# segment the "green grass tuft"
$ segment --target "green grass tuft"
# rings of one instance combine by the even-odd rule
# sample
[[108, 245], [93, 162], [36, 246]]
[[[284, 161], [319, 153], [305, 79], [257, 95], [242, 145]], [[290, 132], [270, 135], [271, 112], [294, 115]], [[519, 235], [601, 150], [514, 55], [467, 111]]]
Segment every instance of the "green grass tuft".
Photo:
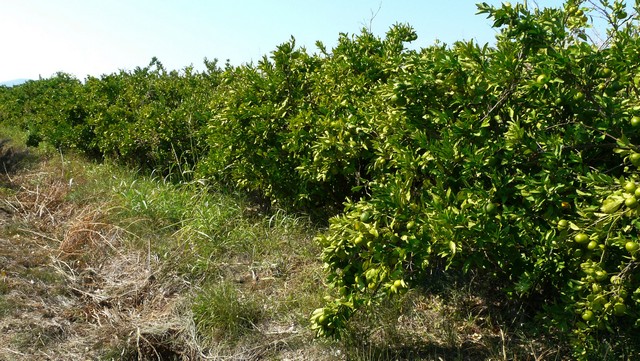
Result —
[[251, 296], [238, 291], [234, 285], [228, 282], [221, 282], [202, 291], [195, 297], [192, 308], [197, 329], [202, 336], [219, 341], [234, 342], [244, 335], [257, 331], [257, 325], [266, 317], [265, 312]]

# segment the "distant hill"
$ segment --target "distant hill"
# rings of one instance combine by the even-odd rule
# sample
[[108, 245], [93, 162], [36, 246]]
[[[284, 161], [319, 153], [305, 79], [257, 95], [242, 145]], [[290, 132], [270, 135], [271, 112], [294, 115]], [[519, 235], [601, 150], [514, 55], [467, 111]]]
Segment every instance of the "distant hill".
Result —
[[7, 86], [9, 87], [22, 84], [32, 79], [15, 79], [13, 80], [12, 80], [0, 82], [0, 86]]

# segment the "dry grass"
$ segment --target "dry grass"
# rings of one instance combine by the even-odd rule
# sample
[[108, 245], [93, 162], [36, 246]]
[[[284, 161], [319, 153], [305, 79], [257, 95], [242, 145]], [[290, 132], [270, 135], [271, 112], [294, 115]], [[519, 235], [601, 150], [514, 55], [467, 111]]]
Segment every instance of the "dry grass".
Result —
[[[0, 321], [0, 359], [53, 360], [96, 358], [153, 359], [159, 355], [164, 359], [196, 359], [201, 353], [198, 347], [187, 296], [184, 291], [189, 285], [182, 279], [164, 271], [161, 265], [147, 253], [127, 247], [127, 231], [106, 222], [105, 212], [109, 209], [109, 204], [95, 203], [81, 207], [66, 199], [74, 186], [73, 173], [61, 171], [67, 165], [56, 159], [49, 159], [32, 169], [6, 175], [10, 184], [17, 192], [3, 202], [2, 232], [0, 240], [2, 252], [2, 317]], [[108, 350], [119, 350], [118, 354], [109, 355]]]

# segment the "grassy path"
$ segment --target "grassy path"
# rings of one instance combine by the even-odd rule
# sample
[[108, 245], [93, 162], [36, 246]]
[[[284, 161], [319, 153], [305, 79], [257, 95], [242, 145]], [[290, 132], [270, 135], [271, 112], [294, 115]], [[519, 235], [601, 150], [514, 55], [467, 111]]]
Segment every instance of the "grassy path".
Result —
[[[290, 219], [272, 217], [271, 222], [279, 222], [278, 229], [260, 222], [255, 226], [241, 219], [219, 219], [220, 223], [235, 222], [224, 235], [230, 238], [214, 247], [195, 236], [204, 235], [194, 224], [206, 220], [180, 215], [180, 225], [163, 224], [174, 222], [163, 210], [135, 211], [135, 202], [143, 202], [151, 208], [161, 203], [158, 199], [138, 199], [134, 197], [177, 191], [161, 182], [136, 180], [127, 175], [103, 173], [106, 166], [91, 165], [80, 160], [53, 157], [45, 160], [32, 160], [27, 167], [2, 176], [0, 218], [0, 360], [129, 359], [255, 359], [265, 357], [279, 359], [303, 359], [315, 352], [315, 358], [324, 359], [321, 345], [309, 347], [312, 335], [304, 324], [313, 302], [300, 307], [289, 293], [320, 299], [320, 288], [309, 283], [320, 278], [319, 265], [299, 260], [310, 251], [304, 243], [294, 250], [266, 249], [267, 243], [292, 243], [291, 237], [305, 237], [298, 231], [284, 231]], [[248, 249], [246, 244], [234, 244], [242, 233], [260, 239], [267, 231], [262, 250]], [[239, 204], [221, 203], [219, 206], [239, 210]], [[224, 258], [214, 255], [223, 248], [229, 251]], [[206, 236], [210, 242], [213, 233], [210, 228]]]

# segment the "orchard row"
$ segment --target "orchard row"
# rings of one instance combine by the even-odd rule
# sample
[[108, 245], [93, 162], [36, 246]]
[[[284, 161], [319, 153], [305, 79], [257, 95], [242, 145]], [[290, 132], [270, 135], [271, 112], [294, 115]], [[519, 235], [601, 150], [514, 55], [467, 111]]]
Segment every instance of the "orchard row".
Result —
[[[44, 142], [62, 148], [75, 148], [93, 156], [115, 158], [129, 165], [161, 172], [176, 179], [203, 179], [222, 186], [244, 189], [278, 207], [307, 212], [319, 218], [330, 216], [328, 231], [318, 236], [330, 286], [326, 305], [311, 316], [318, 335], [339, 337], [356, 311], [411, 288], [428, 285], [436, 271], [471, 273], [492, 281], [490, 291], [527, 304], [537, 322], [560, 339], [568, 333], [577, 357], [588, 358], [597, 353], [602, 341], [639, 352], [640, 276], [638, 261], [640, 134], [640, 41], [637, 14], [618, 1], [587, 7], [581, 1], [569, 0], [559, 9], [528, 9], [524, 5], [478, 6], [479, 12], [490, 17], [500, 32], [492, 46], [465, 41], [408, 51], [405, 44], [417, 38], [411, 26], [395, 24], [382, 39], [365, 30], [354, 36], [340, 34], [337, 46], [329, 51], [319, 42], [316, 54], [296, 47], [292, 38], [256, 64], [219, 67], [216, 62], [206, 62], [207, 71], [167, 72], [155, 58], [149, 66], [80, 81], [64, 74], [0, 90], [0, 121], [22, 127], [29, 135], [30, 145]], [[608, 20], [607, 32], [595, 39], [588, 20], [596, 15]]]

